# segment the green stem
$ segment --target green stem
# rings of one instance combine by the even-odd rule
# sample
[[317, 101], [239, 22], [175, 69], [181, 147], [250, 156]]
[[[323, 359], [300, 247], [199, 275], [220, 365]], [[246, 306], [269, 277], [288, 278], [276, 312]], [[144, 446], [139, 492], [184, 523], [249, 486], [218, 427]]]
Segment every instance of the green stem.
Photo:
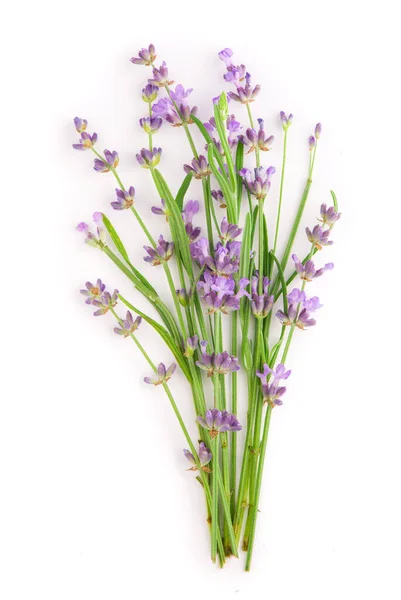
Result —
[[211, 557], [214, 563], [216, 559], [217, 547], [217, 534], [219, 530], [218, 525], [218, 473], [219, 469], [218, 462], [218, 445], [217, 436], [211, 440], [212, 460], [212, 504], [211, 517], [212, 521], [211, 542]]
[[177, 297], [176, 290], [170, 269], [166, 262], [162, 262], [163, 266], [168, 282], [175, 306], [183, 337], [184, 341], [186, 338], [186, 330], [185, 325], [182, 314], [181, 307]]
[[[237, 468], [237, 432], [231, 432], [230, 437], [230, 483], [231, 487], [230, 492], [230, 499], [231, 517], [234, 521], [235, 509], [235, 503]], [[238, 352], [238, 314], [235, 310], [232, 315], [232, 340], [231, 351], [234, 356], [237, 356]], [[237, 372], [233, 372], [231, 376], [231, 405], [230, 410], [232, 414], [237, 414]]]
[[131, 210], [145, 234], [153, 248], [156, 248], [157, 246], [156, 242], [153, 237], [150, 233], [135, 207], [133, 206], [132, 205]]
[[[255, 129], [251, 108], [249, 103], [246, 104], [249, 119], [250, 123], [252, 129]], [[256, 162], [256, 166], [260, 168], [260, 151], [258, 145], [255, 149]]]
[[282, 203], [284, 182], [285, 174], [286, 160], [287, 138], [287, 134], [289, 130], [285, 129], [284, 134], [283, 156], [282, 163], [282, 167], [280, 185], [279, 200], [277, 212], [276, 225], [274, 241], [273, 252], [276, 256], [276, 251], [280, 224], [280, 220]]
[[257, 474], [255, 493], [254, 505], [251, 512], [252, 516], [250, 527], [249, 540], [245, 569], [246, 571], [250, 571], [255, 536], [256, 524], [257, 520], [263, 471], [266, 453], [267, 442], [271, 415], [272, 408], [268, 407], [266, 414], [262, 439], [258, 473]]

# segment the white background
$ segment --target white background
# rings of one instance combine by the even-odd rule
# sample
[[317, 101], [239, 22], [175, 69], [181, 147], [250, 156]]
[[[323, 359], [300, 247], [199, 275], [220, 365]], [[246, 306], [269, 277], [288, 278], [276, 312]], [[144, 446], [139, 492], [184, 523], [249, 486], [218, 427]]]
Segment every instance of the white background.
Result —
[[[219, 3], [74, 1], [60, 3], [42, 1], [13, 3], [2, 10], [2, 204], [1, 334], [3, 351], [0, 426], [0, 595], [3, 600], [101, 600], [162, 597], [191, 598], [354, 599], [400, 599], [401, 526], [399, 344], [398, 248], [400, 208], [399, 36], [395, 2], [320, 1]], [[343, 217], [335, 232], [335, 244], [321, 260], [334, 260], [336, 269], [314, 285], [323, 303], [315, 330], [298, 335], [288, 360], [293, 372], [283, 408], [274, 411], [252, 573], [242, 573], [243, 561], [232, 561], [222, 573], [210, 564], [202, 496], [182, 456], [183, 440], [162, 390], [148, 389], [141, 379], [149, 371], [132, 344], [113, 335], [111, 317], [94, 319], [78, 292], [84, 281], [101, 277], [144, 307], [144, 302], [99, 253], [86, 246], [74, 229], [76, 222], [89, 219], [94, 209], [111, 213], [114, 183], [112, 176], [94, 173], [90, 154], [74, 152], [73, 116], [86, 117], [99, 135], [99, 147], [119, 150], [122, 181], [137, 188], [137, 206], [155, 235], [166, 227], [148, 208], [158, 201], [147, 175], [136, 163], [133, 155], [147, 142], [136, 121], [144, 109], [138, 94], [149, 72], [127, 60], [152, 40], [160, 58], [167, 60], [173, 79], [195, 89], [192, 97], [205, 121], [210, 115], [210, 98], [225, 87], [217, 51], [228, 45], [263, 86], [254, 113], [265, 118], [267, 132], [277, 135], [277, 144], [266, 160], [280, 167], [280, 132], [277, 115], [281, 109], [296, 114], [290, 137], [288, 180], [286, 185], [283, 236], [288, 231], [304, 182], [308, 157], [306, 141], [316, 121], [324, 123], [315, 179], [303, 225], [312, 224], [321, 201], [329, 202], [329, 189], [337, 191]], [[184, 173], [180, 166], [191, 158], [182, 132], [165, 126], [155, 140], [164, 148], [162, 169], [176, 190]], [[113, 213], [113, 220], [138, 266], [166, 293], [161, 274], [141, 261], [143, 238], [130, 213]], [[195, 436], [191, 400], [182, 375], [176, 374], [171, 386]], [[142, 326], [138, 335], [156, 361], [172, 359], [147, 326]], [[277, 176], [269, 201], [274, 212], [278, 186]], [[302, 254], [306, 243], [302, 235], [295, 248]], [[245, 120], [244, 110], [235, 106], [237, 116]]]

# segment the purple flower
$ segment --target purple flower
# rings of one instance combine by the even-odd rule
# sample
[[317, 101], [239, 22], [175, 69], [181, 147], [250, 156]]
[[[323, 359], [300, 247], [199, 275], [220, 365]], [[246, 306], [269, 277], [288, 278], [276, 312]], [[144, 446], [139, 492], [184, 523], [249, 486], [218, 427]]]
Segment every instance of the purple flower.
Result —
[[149, 83], [159, 87], [164, 87], [172, 85], [175, 82], [168, 80], [168, 69], [166, 64], [163, 60], [163, 62], [159, 68], [154, 67], [152, 72], [153, 74], [153, 78], [148, 80]]
[[210, 410], [207, 410], [204, 417], [200, 416], [197, 417], [198, 423], [203, 427], [208, 430], [211, 438], [215, 438], [220, 433], [231, 431], [239, 431], [243, 428], [239, 423], [237, 417], [233, 414], [231, 414], [226, 411], [221, 411], [215, 408]]
[[320, 139], [322, 128], [322, 127], [321, 123], [317, 123], [315, 127], [314, 135], [315, 135], [316, 140]]
[[316, 269], [314, 264], [312, 260], [306, 261], [304, 265], [295, 254], [293, 254], [292, 258], [295, 264], [295, 268], [301, 279], [309, 282], [316, 278], [320, 277], [325, 271], [334, 269], [334, 263], [328, 263], [322, 268]]
[[143, 48], [138, 52], [138, 57], [132, 57], [130, 60], [132, 63], [138, 65], [151, 66], [154, 61], [156, 60], [155, 47], [153, 44], [150, 44], [148, 48], [149, 49]]
[[143, 130], [148, 134], [154, 134], [159, 130], [162, 125], [163, 122], [161, 118], [153, 116], [151, 117], [140, 118], [139, 123]]
[[159, 164], [162, 152], [162, 148], [158, 148], [154, 147], [152, 151], [145, 148], [141, 149], [140, 153], [135, 155], [138, 162], [142, 167], [147, 168], [151, 168], [155, 167]]
[[258, 290], [259, 280], [259, 276], [258, 274], [252, 277], [251, 292], [252, 290], [251, 299], [251, 304], [252, 312], [256, 318], [265, 318], [271, 310], [274, 304], [274, 295], [268, 295], [268, 287], [270, 282], [268, 278], [266, 277], [263, 278], [263, 285], [262, 294], [259, 295]]
[[308, 140], [309, 148], [310, 151], [314, 149], [316, 145], [316, 138], [312, 135], [311, 135]]
[[92, 218], [96, 225], [96, 231], [97, 235], [92, 232], [88, 224], [84, 222], [80, 222], [76, 227], [77, 231], [85, 233], [86, 237], [85, 242], [94, 247], [104, 248], [105, 244], [105, 232], [101, 225], [103, 217], [103, 214], [99, 212], [94, 212]]
[[145, 383], [151, 384], [156, 386], [162, 384], [167, 383], [173, 374], [176, 368], [176, 364], [174, 362], [167, 370], [163, 363], [160, 363], [157, 369], [157, 375], [153, 377], [145, 377], [144, 380]]
[[164, 119], [165, 119], [168, 114], [173, 110], [173, 106], [172, 101], [168, 98], [160, 98], [152, 107], [152, 111], [153, 115], [160, 117]]
[[258, 133], [255, 129], [249, 128], [246, 131], [245, 136], [240, 136], [240, 140], [244, 145], [247, 150], [247, 153], [251, 153], [257, 148], [262, 151], [269, 151], [271, 148], [274, 141], [274, 135], [265, 138], [264, 123], [263, 119], [258, 119], [259, 127]]
[[105, 173], [109, 172], [109, 171], [114, 169], [118, 166], [119, 162], [119, 157], [117, 151], [110, 151], [106, 149], [104, 152], [105, 159], [101, 159], [97, 158], [94, 161], [94, 170], [98, 172]]
[[194, 89], [190, 88], [186, 90], [185, 89], [181, 84], [177, 84], [179, 85], [176, 85], [175, 91], [171, 90], [170, 95], [173, 101], [177, 104], [187, 104], [187, 100], [186, 100], [193, 90]]
[[142, 320], [143, 319], [139, 316], [134, 320], [132, 315], [130, 311], [127, 311], [125, 320], [119, 320], [120, 327], [115, 327], [114, 330], [115, 333], [124, 337], [125, 338], [134, 334], [134, 333], [138, 328]]
[[282, 125], [284, 131], [285, 131], [289, 128], [292, 123], [293, 118], [293, 114], [291, 113], [287, 116], [285, 112], [281, 110], [280, 114], [280, 118]]
[[245, 78], [246, 82], [244, 86], [237, 86], [237, 93], [231, 92], [228, 93], [228, 97], [235, 101], [245, 104], [248, 104], [254, 101], [255, 97], [259, 94], [261, 87], [260, 85], [252, 86], [251, 81], [251, 77], [249, 73], [246, 73]]
[[336, 212], [334, 206], [327, 208], [327, 204], [323, 203], [320, 209], [320, 213], [321, 219], [319, 219], [323, 224], [328, 226], [332, 228], [336, 222], [341, 218], [341, 213]]
[[134, 203], [135, 190], [133, 186], [130, 186], [128, 190], [122, 190], [118, 188], [115, 189], [117, 198], [117, 201], [111, 202], [111, 206], [116, 210], [121, 210], [128, 209], [132, 207]]
[[314, 312], [322, 306], [319, 301], [318, 297], [313, 297], [308, 300], [306, 298], [305, 292], [298, 289], [294, 288], [288, 296], [288, 309], [287, 314], [280, 310], [276, 314], [276, 315], [282, 324], [286, 326], [293, 325], [303, 330], [316, 324], [316, 320], [310, 316], [310, 313]]
[[197, 201], [189, 200], [186, 204], [182, 213], [182, 217], [185, 224], [185, 228], [188, 238], [191, 243], [195, 241], [199, 236], [201, 231], [201, 227], [194, 227], [192, 223], [193, 216], [199, 212], [199, 202]]
[[115, 289], [112, 295], [108, 292], [104, 292], [100, 297], [92, 300], [92, 305], [93, 305], [99, 308], [94, 312], [94, 316], [100, 316], [105, 314], [111, 309], [115, 307], [117, 303], [119, 291]]
[[[286, 371], [283, 364], [278, 365], [275, 371], [269, 368], [268, 364], [264, 364], [264, 368], [263, 372], [256, 372], [256, 375], [261, 379], [263, 399], [271, 408], [282, 404], [281, 398], [286, 391], [286, 387], [281, 387], [279, 384], [281, 380], [285, 380], [290, 376], [291, 372], [290, 370]], [[273, 377], [273, 381], [269, 383], [270, 377]]]
[[160, 235], [158, 241], [158, 245], [155, 249], [149, 246], [143, 246], [149, 256], [145, 256], [144, 260], [155, 266], [159, 265], [166, 262], [170, 259], [173, 254], [174, 248], [174, 243], [165, 241], [162, 235]]
[[219, 203], [219, 207], [224, 209], [226, 206], [224, 198], [224, 196], [221, 190], [212, 190], [211, 194], [214, 199], [215, 200]]
[[161, 199], [161, 207], [152, 206], [150, 211], [154, 214], [159, 215], [164, 215], [167, 223], [170, 215], [170, 214], [168, 210], [164, 199]]
[[241, 242], [230, 242], [225, 245], [219, 242], [217, 243], [213, 258], [209, 253], [209, 247], [206, 238], [202, 238], [190, 246], [191, 254], [192, 258], [198, 262], [201, 267], [206, 264], [213, 274], [223, 276], [230, 276], [239, 269], [239, 261]]
[[[206, 466], [212, 459], [212, 454], [210, 450], [206, 446], [203, 441], [199, 443], [198, 457], [198, 461], [200, 464], [200, 469], [205, 472], [210, 473], [211, 472], [210, 468]], [[189, 462], [193, 465], [189, 470], [194, 471], [198, 471], [197, 463], [196, 459], [190, 451], [186, 449], [183, 450], [185, 456]]]
[[192, 300], [192, 292], [191, 288], [187, 293], [187, 290], [183, 288], [179, 290], [176, 290], [176, 294], [179, 302], [181, 306], [186, 307], [187, 307], [191, 304]]
[[236, 289], [236, 284], [234, 279], [215, 275], [206, 270], [203, 274], [201, 279], [197, 282], [197, 287], [200, 297], [208, 308], [208, 313], [211, 314], [219, 310], [223, 313], [227, 314], [240, 308], [240, 299], [245, 295], [249, 297], [249, 293], [244, 288], [249, 284], [249, 280], [245, 278], [240, 279], [238, 283], [238, 289]]
[[80, 133], [81, 133], [86, 130], [88, 123], [89, 122], [85, 119], [82, 119], [78, 117], [75, 117], [74, 120], [74, 124], [77, 132]]
[[231, 67], [232, 66], [232, 62], [231, 57], [233, 56], [233, 52], [230, 48], [226, 48], [224, 49], [218, 53], [219, 58], [224, 62], [227, 68]]
[[86, 150], [92, 148], [96, 142], [98, 137], [96, 133], [94, 133], [91, 135], [85, 131], [81, 132], [81, 137], [79, 143], [75, 144], [72, 145], [74, 149], [81, 150]]
[[159, 89], [157, 86], [148, 83], [142, 90], [142, 98], [145, 102], [150, 103], [154, 101], [157, 97]]
[[207, 342], [204, 341], [200, 343], [202, 350], [202, 360], [196, 362], [196, 365], [201, 369], [206, 371], [208, 377], [219, 374], [225, 375], [229, 372], [234, 372], [239, 370], [238, 358], [227, 353], [226, 351], [218, 354], [214, 353], [210, 354], [206, 353]]
[[184, 165], [184, 171], [187, 173], [193, 172], [195, 179], [201, 179], [210, 175], [211, 171], [208, 164], [206, 159], [203, 155], [199, 155], [198, 159], [194, 158], [191, 162], [191, 166], [187, 164]]
[[270, 189], [271, 185], [270, 177], [275, 173], [275, 168], [270, 166], [267, 170], [263, 167], [259, 167], [254, 169], [254, 179], [250, 170], [246, 168], [240, 169], [239, 174], [244, 178], [244, 183], [251, 194], [256, 196], [257, 199], [260, 200], [264, 199]]
[[330, 233], [330, 229], [325, 230], [319, 225], [315, 225], [312, 231], [307, 227], [305, 231], [307, 235], [308, 239], [313, 246], [319, 250], [320, 250], [325, 246], [329, 246], [333, 244], [334, 241], [328, 240]]
[[105, 284], [102, 283], [101, 279], [98, 279], [95, 285], [90, 282], [86, 282], [85, 285], [86, 289], [80, 290], [80, 293], [86, 297], [85, 304], [92, 304], [94, 299], [99, 299], [105, 290]]
[[199, 336], [195, 335], [194, 336], [187, 338], [185, 348], [184, 356], [191, 358], [193, 355], [198, 345], [198, 337]]
[[242, 230], [237, 225], [228, 223], [228, 222], [225, 216], [221, 222], [221, 226], [220, 228], [221, 234], [220, 238], [224, 244], [230, 242], [241, 234]]

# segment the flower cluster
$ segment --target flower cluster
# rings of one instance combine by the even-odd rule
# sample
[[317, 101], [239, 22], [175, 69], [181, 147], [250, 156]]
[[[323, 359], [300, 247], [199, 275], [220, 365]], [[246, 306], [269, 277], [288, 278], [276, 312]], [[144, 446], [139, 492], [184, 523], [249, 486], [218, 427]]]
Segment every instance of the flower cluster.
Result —
[[143, 319], [139, 316], [134, 320], [131, 312], [127, 311], [125, 319], [121, 319], [119, 322], [120, 327], [115, 327], [114, 330], [115, 333], [126, 338], [134, 334], [134, 333], [138, 328], [142, 320]]
[[167, 369], [164, 363], [160, 363], [157, 369], [155, 376], [149, 377], [145, 377], [144, 380], [145, 383], [157, 386], [162, 384], [167, 383], [173, 374], [176, 368], [176, 364], [172, 363]]
[[182, 217], [185, 225], [185, 229], [190, 243], [194, 242], [199, 236], [201, 232], [201, 227], [193, 227], [192, 220], [195, 214], [199, 213], [199, 202], [197, 201], [189, 200], [186, 204], [182, 213]]
[[235, 66], [232, 61], [233, 52], [230, 48], [226, 48], [219, 53], [220, 59], [226, 64], [227, 72], [224, 76], [225, 82], [233, 83], [236, 87], [236, 92], [229, 92], [228, 95], [230, 99], [244, 104], [248, 104], [254, 101], [255, 98], [260, 91], [261, 87], [260, 85], [253, 86], [251, 82], [251, 75], [246, 70], [245, 65]]
[[[266, 403], [271, 407], [282, 405], [282, 401], [281, 398], [286, 391], [286, 387], [280, 386], [280, 381], [285, 380], [290, 376], [291, 372], [290, 370], [286, 371], [284, 364], [279, 364], [275, 370], [272, 369], [265, 363], [263, 372], [257, 372], [256, 375], [261, 379], [263, 400]], [[273, 378], [271, 382], [271, 378]]]
[[110, 203], [113, 209], [117, 210], [122, 210], [131, 208], [134, 204], [135, 190], [133, 186], [130, 186], [128, 190], [121, 190], [120, 188], [116, 188], [115, 193], [116, 191], [117, 200]]
[[168, 261], [172, 257], [174, 250], [174, 243], [165, 241], [161, 234], [158, 239], [158, 244], [156, 248], [153, 248], [149, 246], [143, 246], [146, 251], [149, 255], [144, 257], [144, 261], [148, 262], [153, 266], [157, 266]]
[[136, 154], [136, 158], [139, 164], [143, 167], [148, 169], [156, 167], [159, 164], [162, 152], [162, 149], [154, 147], [152, 151], [146, 148], [141, 149], [140, 153]]
[[244, 296], [249, 297], [249, 293], [244, 288], [249, 285], [249, 280], [245, 278], [241, 278], [237, 285], [233, 278], [224, 277], [214, 274], [209, 271], [205, 271], [201, 279], [197, 284], [197, 289], [202, 300], [207, 308], [209, 314], [219, 311], [225, 314], [227, 314], [240, 308], [240, 299]]
[[105, 246], [105, 232], [101, 225], [103, 218], [103, 214], [99, 212], [95, 212], [92, 217], [94, 222], [96, 225], [96, 234], [92, 232], [90, 226], [85, 222], [81, 222], [76, 226], [76, 230], [85, 234], [85, 242], [93, 247], [97, 247], [101, 249]]
[[293, 253], [292, 258], [295, 264], [295, 269], [298, 274], [302, 280], [309, 282], [321, 276], [325, 272], [334, 268], [334, 264], [330, 262], [325, 264], [321, 269], [316, 269], [313, 261], [309, 259], [304, 263], [301, 262], [297, 256]]
[[202, 370], [206, 371], [209, 378], [215, 375], [224, 375], [230, 372], [237, 372], [240, 368], [238, 360], [235, 356], [230, 355], [226, 352], [208, 354], [206, 351], [207, 341], [201, 342], [202, 355], [201, 360], [196, 362], [197, 366]]
[[104, 152], [104, 159], [100, 158], [94, 158], [94, 170], [98, 172], [104, 173], [108, 173], [112, 170], [116, 169], [119, 163], [119, 157], [117, 151], [111, 151], [106, 149]]
[[[230, 149], [235, 150], [239, 139], [241, 139], [240, 132], [242, 128], [240, 122], [236, 120], [235, 115], [231, 113], [227, 118], [225, 122], [227, 134], [227, 141]], [[215, 118], [213, 117], [209, 119], [209, 121], [204, 123], [204, 126], [210, 135], [219, 153], [224, 156], [224, 150], [221, 142], [216, 136], [217, 134]], [[208, 147], [206, 144], [206, 151]]]
[[246, 151], [248, 154], [252, 152], [257, 148], [262, 151], [269, 151], [273, 144], [274, 140], [274, 136], [272, 135], [266, 138], [266, 135], [264, 129], [264, 123], [263, 119], [258, 119], [259, 128], [257, 132], [255, 129], [249, 128], [246, 130], [245, 135], [240, 136], [240, 141], [244, 144]]
[[264, 200], [271, 187], [271, 177], [275, 172], [275, 168], [271, 166], [267, 170], [263, 167], [258, 167], [254, 169], [254, 177], [248, 168], [242, 168], [239, 173], [243, 177], [244, 183], [249, 192], [259, 200]]
[[74, 122], [77, 132], [81, 134], [81, 139], [80, 137], [79, 143], [73, 144], [73, 148], [79, 150], [86, 150], [92, 148], [95, 144], [98, 138], [97, 133], [89, 134], [86, 130], [88, 123], [86, 119], [82, 119], [78, 117], [74, 117]]
[[294, 288], [287, 298], [288, 300], [288, 310], [286, 314], [281, 310], [277, 311], [276, 315], [282, 324], [286, 326], [290, 326], [293, 325], [303, 330], [315, 325], [317, 321], [309, 315], [314, 312], [322, 306], [319, 301], [319, 298], [315, 296], [309, 299], [307, 299], [304, 291], [296, 288]]
[[[176, 128], [184, 123], [191, 124], [192, 122], [191, 115], [197, 115], [197, 106], [189, 106], [188, 98], [193, 90], [188, 88], [187, 90], [180, 84], [176, 85], [175, 90], [169, 90], [167, 86], [174, 82], [169, 83], [164, 85], [168, 90], [168, 96], [159, 99], [158, 102], [153, 105], [152, 109], [153, 115], [154, 115], [163, 119]], [[153, 82], [153, 80], [149, 80], [149, 82]]]
[[259, 275], [258, 273], [252, 277], [251, 288], [251, 306], [252, 312], [256, 318], [264, 318], [268, 315], [272, 308], [274, 303], [274, 296], [269, 294], [268, 289], [270, 282], [268, 278], [264, 276], [262, 283], [262, 292], [263, 293], [259, 294]]
[[242, 427], [238, 421], [237, 417], [233, 414], [228, 413], [226, 410], [222, 411], [215, 408], [210, 410], [207, 410], [204, 416], [198, 416], [197, 421], [201, 426], [209, 431], [209, 434], [212, 439], [216, 437], [220, 433], [236, 431], [240, 431]]
[[200, 464], [200, 470], [209, 473], [211, 472], [210, 468], [206, 466], [210, 463], [212, 458], [212, 454], [209, 448], [207, 448], [203, 441], [199, 443], [198, 457], [198, 461], [196, 460], [194, 456], [189, 450], [185, 449], [183, 451], [186, 458], [192, 465], [187, 471], [198, 471], [198, 463]]

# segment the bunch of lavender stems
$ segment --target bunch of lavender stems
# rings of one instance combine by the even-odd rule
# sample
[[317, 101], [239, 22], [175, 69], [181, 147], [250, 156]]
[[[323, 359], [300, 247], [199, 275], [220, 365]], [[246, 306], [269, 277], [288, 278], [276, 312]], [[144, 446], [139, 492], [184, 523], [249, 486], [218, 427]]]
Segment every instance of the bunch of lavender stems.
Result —
[[[139, 123], [148, 141], [136, 156], [138, 164], [148, 170], [154, 184], [156, 201], [150, 209], [157, 219], [165, 219], [169, 225], [171, 241], [153, 237], [142, 217], [149, 207], [137, 206], [134, 187], [123, 183], [118, 172], [119, 158], [117, 151], [105, 150], [103, 155], [96, 150], [97, 134], [87, 132], [87, 120], [76, 117], [74, 123], [80, 138], [73, 148], [94, 152], [94, 171], [113, 174], [117, 185], [111, 208], [132, 213], [144, 233], [145, 261], [163, 272], [175, 306], [172, 313], [148, 279], [131, 260], [119, 235], [108, 217], [102, 212], [93, 213], [94, 229], [82, 221], [78, 226], [88, 244], [100, 250], [120, 269], [155, 310], [157, 320], [140, 310], [116, 290], [109, 292], [101, 280], [86, 283], [82, 293], [96, 316], [110, 314], [115, 321], [115, 333], [133, 341], [153, 374], [143, 380], [148, 384], [163, 387], [185, 439], [184, 454], [205, 495], [207, 521], [210, 527], [212, 561], [223, 565], [229, 556], [239, 557], [239, 547], [246, 552], [245, 570], [249, 570], [252, 558], [269, 429], [273, 408], [281, 404], [287, 388], [282, 384], [292, 372], [285, 367], [295, 331], [304, 331], [317, 324], [312, 314], [321, 306], [318, 298], [306, 293], [312, 281], [333, 268], [332, 262], [316, 267], [312, 259], [317, 252], [332, 244], [331, 232], [340, 215], [335, 194], [331, 192], [333, 206], [321, 205], [318, 224], [305, 230], [311, 248], [302, 260], [292, 251], [311, 187], [321, 126], [318, 122], [309, 140], [309, 163], [305, 186], [283, 255], [277, 256], [285, 187], [287, 142], [293, 115], [279, 114], [284, 137], [280, 181], [274, 199], [270, 191], [275, 168], [262, 166], [262, 159], [274, 144], [274, 136], [265, 134], [263, 118], [255, 119], [251, 106], [260, 91], [260, 85], [253, 85], [245, 66], [233, 64], [231, 49], [226, 48], [218, 54], [226, 68], [224, 79], [233, 89], [212, 99], [212, 118], [204, 122], [198, 118], [196, 107], [190, 105], [188, 98], [192, 91], [171, 81], [166, 63], [157, 66], [155, 47], [151, 44], [131, 60], [133, 64], [146, 66], [151, 73], [141, 95], [148, 109]], [[154, 146], [154, 137], [163, 125], [184, 130], [190, 152], [181, 187], [173, 194], [160, 167], [162, 149]], [[195, 443], [181, 415], [168, 384], [178, 365], [185, 377], [192, 392], [197, 439]], [[168, 367], [152, 360], [139, 340], [137, 331], [142, 321], [155, 330], [176, 360]], [[245, 372], [248, 390], [246, 402], [247, 415], [245, 427], [238, 422], [238, 371]], [[194, 222], [200, 210], [200, 200], [187, 199], [193, 178], [202, 181], [205, 236]], [[277, 206], [275, 222], [268, 224], [265, 213], [265, 202], [274, 202]], [[241, 109], [246, 122], [242, 125], [230, 111], [235, 106]], [[195, 128], [204, 139], [203, 147], [197, 148], [192, 132]], [[203, 385], [208, 376], [213, 382], [213, 397], [209, 397]], [[243, 427], [245, 431], [243, 448], [237, 448], [237, 434]], [[224, 329], [231, 332], [231, 347], [224, 347]], [[169, 260], [175, 261], [178, 280], [173, 277]], [[272, 330], [273, 321], [281, 325], [278, 337]], [[297, 277], [302, 282], [296, 287], [288, 288]], [[243, 165], [245, 161], [254, 161], [253, 170]]]

